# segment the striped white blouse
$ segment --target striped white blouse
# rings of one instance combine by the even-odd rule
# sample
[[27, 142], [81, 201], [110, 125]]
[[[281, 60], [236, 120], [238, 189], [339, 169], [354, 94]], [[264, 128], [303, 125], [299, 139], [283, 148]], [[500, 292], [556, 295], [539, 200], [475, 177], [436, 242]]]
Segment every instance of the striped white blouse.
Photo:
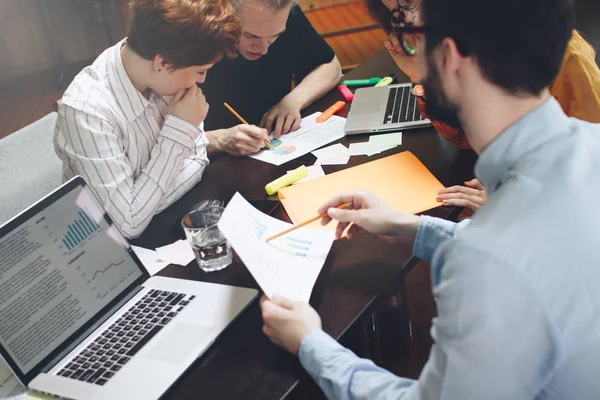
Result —
[[78, 174], [84, 177], [124, 235], [131, 238], [139, 236], [149, 223], [153, 215], [167, 207], [198, 182], [209, 162], [206, 151], [207, 139], [202, 128], [167, 113], [170, 98], [152, 94], [148, 100], [135, 88], [125, 72], [120, 53], [122, 41], [101, 54], [93, 63], [77, 75], [63, 96], [54, 133], [54, 143], [56, 152], [63, 162], [63, 172], [65, 181]]

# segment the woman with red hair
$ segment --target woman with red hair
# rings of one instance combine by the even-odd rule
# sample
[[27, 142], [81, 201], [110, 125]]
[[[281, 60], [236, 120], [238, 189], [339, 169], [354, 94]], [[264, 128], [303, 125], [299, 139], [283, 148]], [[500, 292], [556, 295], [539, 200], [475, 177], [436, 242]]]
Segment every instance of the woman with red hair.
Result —
[[208, 70], [225, 55], [233, 55], [241, 32], [235, 10], [227, 0], [133, 0], [130, 4], [130, 26], [126, 38], [104, 51], [93, 63], [78, 74], [65, 92], [60, 105], [54, 137], [55, 150], [63, 162], [64, 180], [82, 174], [124, 235], [131, 238], [141, 234], [154, 215], [172, 203], [199, 181], [208, 162], [207, 153], [209, 142], [203, 130], [203, 122], [210, 108], [197, 84], [204, 82]]

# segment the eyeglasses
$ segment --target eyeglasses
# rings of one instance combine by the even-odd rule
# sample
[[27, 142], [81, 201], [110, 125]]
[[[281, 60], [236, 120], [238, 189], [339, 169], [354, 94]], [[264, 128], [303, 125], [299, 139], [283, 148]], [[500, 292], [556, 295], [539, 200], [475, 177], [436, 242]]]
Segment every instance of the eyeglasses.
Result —
[[419, 0], [398, 0], [398, 7], [406, 10], [415, 10], [419, 3]]
[[419, 38], [419, 34], [431, 32], [435, 30], [434, 28], [427, 26], [417, 26], [400, 22], [398, 23], [393, 23], [392, 21], [391, 25], [394, 31], [398, 36], [398, 38], [405, 53], [409, 56], [415, 56], [417, 52], [417, 46]]
[[419, 0], [398, 0], [398, 7], [391, 11], [390, 23], [392, 27], [398, 26], [401, 24], [405, 23], [405, 16], [404, 11], [411, 11], [416, 9], [419, 3]]

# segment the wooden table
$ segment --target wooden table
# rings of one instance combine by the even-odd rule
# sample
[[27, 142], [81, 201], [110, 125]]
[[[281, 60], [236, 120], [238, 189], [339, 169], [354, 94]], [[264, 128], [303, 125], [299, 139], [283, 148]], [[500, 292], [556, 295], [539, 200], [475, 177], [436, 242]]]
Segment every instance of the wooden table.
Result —
[[[300, 380], [310, 379], [295, 357], [288, 354], [271, 344], [261, 331], [262, 324], [258, 302], [254, 302], [214, 344], [164, 396], [168, 399], [281, 399], [291, 393]], [[324, 330], [338, 339], [370, 306], [379, 294], [403, 274], [403, 267], [411, 257], [412, 248], [408, 246], [392, 246], [369, 234], [361, 234], [352, 241], [340, 240], [335, 242], [318, 279], [311, 298], [311, 303], [322, 317]], [[200, 199], [217, 199], [228, 200], [237, 190], [247, 199], [258, 200], [267, 198], [264, 185], [300, 164], [312, 165], [316, 157], [310, 154], [279, 167], [248, 158], [235, 158], [225, 155], [213, 160], [199, 183], [176, 203], [155, 217], [146, 231], [134, 244], [152, 248], [170, 243], [184, 237], [179, 220]], [[470, 151], [459, 151], [443, 139], [431, 128], [404, 131], [402, 146], [372, 157], [360, 156], [351, 158], [349, 164], [344, 166], [324, 166], [325, 172], [329, 173], [407, 150], [412, 151], [445, 185], [456, 184], [472, 178], [475, 155]], [[257, 284], [239, 261], [222, 271], [207, 274], [200, 271], [194, 261], [186, 267], [169, 266], [159, 275], [256, 288]], [[346, 75], [348, 79], [387, 75], [392, 71], [403, 77], [385, 50]], [[306, 110], [304, 116], [320, 109], [324, 110], [342, 97], [335, 89]], [[454, 208], [440, 207], [427, 213], [446, 218]], [[339, 141], [345, 144], [365, 140], [364, 136], [353, 136]]]

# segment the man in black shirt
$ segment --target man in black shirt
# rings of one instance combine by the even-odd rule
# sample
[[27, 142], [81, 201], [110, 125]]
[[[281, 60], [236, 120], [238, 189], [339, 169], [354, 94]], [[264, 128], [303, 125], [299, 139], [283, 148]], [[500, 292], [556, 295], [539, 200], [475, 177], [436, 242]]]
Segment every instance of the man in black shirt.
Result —
[[[275, 137], [298, 129], [301, 120], [300, 111], [334, 87], [341, 77], [341, 67], [333, 51], [314, 29], [306, 17], [293, 0], [232, 0], [238, 10], [243, 31], [238, 48], [239, 56], [235, 59], [224, 59], [214, 65], [208, 74], [208, 78], [201, 88], [211, 106], [204, 126], [214, 151], [225, 151], [233, 155], [245, 155], [255, 153], [263, 146], [262, 140], [268, 137], [267, 129], [273, 132]], [[227, 101], [250, 125], [240, 125], [238, 120], [222, 105]], [[291, 90], [293, 76], [297, 85]]]

